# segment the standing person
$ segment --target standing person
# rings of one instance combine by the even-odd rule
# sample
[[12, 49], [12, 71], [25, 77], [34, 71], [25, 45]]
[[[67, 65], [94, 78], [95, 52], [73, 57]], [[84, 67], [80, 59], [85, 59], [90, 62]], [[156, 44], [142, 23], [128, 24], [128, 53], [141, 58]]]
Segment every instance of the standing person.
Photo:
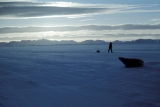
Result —
[[111, 50], [112, 53], [112, 42], [110, 42], [108, 52]]

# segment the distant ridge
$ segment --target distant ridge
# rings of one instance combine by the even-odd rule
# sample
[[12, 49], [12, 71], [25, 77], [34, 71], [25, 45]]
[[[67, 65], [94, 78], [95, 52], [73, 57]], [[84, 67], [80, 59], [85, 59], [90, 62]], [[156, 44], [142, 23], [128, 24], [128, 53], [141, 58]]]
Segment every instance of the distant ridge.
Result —
[[[86, 40], [81, 42], [77, 42], [73, 40], [67, 40], [57, 41], [55, 40], [53, 41], [45, 39], [40, 39], [42, 40], [26, 40], [16, 41], [12, 41], [8, 43], [4, 42], [0, 42], [0, 46], [37, 46], [52, 45], [74, 45], [78, 44], [76, 45], [80, 44], [95, 45], [103, 44], [107, 44], [110, 43], [103, 40]], [[137, 39], [139, 40], [125, 41], [120, 41], [118, 40], [112, 42], [114, 43], [160, 43], [160, 39]]]

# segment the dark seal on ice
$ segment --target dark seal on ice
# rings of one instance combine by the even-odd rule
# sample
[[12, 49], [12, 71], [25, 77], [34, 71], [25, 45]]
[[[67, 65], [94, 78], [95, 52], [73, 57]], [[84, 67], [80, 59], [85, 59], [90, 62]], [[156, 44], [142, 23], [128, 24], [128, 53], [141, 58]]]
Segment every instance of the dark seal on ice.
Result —
[[120, 59], [126, 67], [142, 67], [144, 64], [143, 60], [135, 58], [129, 58], [119, 57], [119, 61]]

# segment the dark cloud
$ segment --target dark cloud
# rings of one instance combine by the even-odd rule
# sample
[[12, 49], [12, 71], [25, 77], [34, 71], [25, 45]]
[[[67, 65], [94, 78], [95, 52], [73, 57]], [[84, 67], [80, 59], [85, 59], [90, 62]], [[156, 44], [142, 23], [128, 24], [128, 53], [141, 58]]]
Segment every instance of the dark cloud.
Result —
[[[54, 6], [56, 5], [55, 3], [52, 7], [51, 4], [52, 3], [45, 3], [29, 2], [0, 2], [0, 17], [13, 18], [17, 17], [18, 18], [22, 18], [39, 17], [52, 16], [65, 15], [63, 16], [72, 15], [78, 15], [87, 14], [98, 13], [103, 12], [107, 10], [110, 10], [110, 8], [104, 7], [99, 7], [101, 6], [95, 7], [89, 7], [85, 6], [79, 7], [75, 6]], [[58, 5], [58, 3], [56, 4]]]
[[18, 17], [40, 17], [58, 15], [70, 15], [85, 14], [93, 13], [103, 11], [105, 10], [102, 8], [84, 8], [62, 7], [48, 7], [44, 6], [42, 7], [38, 6], [34, 7], [32, 6], [28, 6], [26, 7], [0, 7], [0, 16]]
[[82, 15], [86, 16], [86, 15], [105, 14], [130, 13], [150, 12], [160, 12], [160, 10], [145, 10], [139, 8], [141, 8], [153, 6], [155, 5], [131, 5], [113, 4], [82, 4], [70, 2], [24, 2], [20, 1], [22, 2], [0, 2], [0, 18], [33, 18], [52, 17], [67, 17], [71, 16], [78, 17], [82, 17]]
[[109, 25], [91, 25], [75, 26], [69, 26], [53, 27], [4, 27], [0, 28], [0, 32], [1, 34], [4, 33], [18, 33], [33, 32], [39, 32], [54, 31], [72, 31], [87, 30], [95, 31], [110, 30], [155, 30], [160, 29], [160, 24], [156, 24], [152, 25], [148, 24], [126, 24], [124, 25], [113, 25], [115, 26]]

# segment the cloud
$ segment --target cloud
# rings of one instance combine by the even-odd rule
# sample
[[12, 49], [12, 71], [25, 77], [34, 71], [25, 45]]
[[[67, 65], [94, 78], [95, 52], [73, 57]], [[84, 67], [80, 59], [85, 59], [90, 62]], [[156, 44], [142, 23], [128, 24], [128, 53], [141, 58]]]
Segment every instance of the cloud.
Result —
[[96, 31], [111, 30], [109, 31], [116, 30], [124, 31], [137, 30], [142, 30], [146, 32], [146, 30], [160, 30], [160, 24], [124, 24], [122, 25], [89, 25], [73, 26], [63, 26], [47, 27], [42, 27], [44, 26], [40, 27], [35, 26], [21, 27], [1, 27], [0, 30], [1, 35], [3, 33], [17, 33], [34, 32], [39, 32], [56, 31], [62, 32], [67, 31], [80, 31], [84, 30], [85, 32], [85, 30], [90, 31]]
[[25, 1], [21, 2], [1, 2], [0, 5], [0, 18], [34, 18], [53, 17], [79, 17], [91, 15], [106, 14], [126, 13], [130, 13], [149, 12], [160, 12], [160, 10], [148, 10], [138, 9], [140, 8], [144, 8], [152, 6], [155, 6], [153, 5], [131, 5], [113, 4], [84, 4], [68, 2], [34, 2]]
[[94, 40], [102, 40], [109, 41], [120, 40], [124, 41], [128, 40], [143, 39], [160, 39], [160, 34], [126, 34], [122, 33], [118, 34], [109, 34], [102, 32], [104, 33], [86, 32], [78, 32], [80, 33], [74, 32], [66, 32], [62, 33], [52, 32], [53, 33], [49, 32], [45, 32], [43, 33], [24, 33], [8, 34], [4, 34], [0, 35], [0, 42], [4, 41], [7, 42], [12, 41], [29, 40], [47, 39], [50, 40], [69, 40], [82, 41], [91, 39]]
[[20, 2], [29, 1], [27, 2], [35, 1], [33, 0], [0, 0], [0, 2]]
[[41, 39], [60, 40], [73, 40], [80, 41], [89, 39], [98, 40], [96, 39], [107, 40], [117, 40], [118, 37], [118, 40], [130, 40], [143, 38], [154, 39], [160, 39], [160, 24], [125, 24], [123, 25], [91, 25], [71, 26], [65, 26], [45, 27], [38, 27], [34, 26], [22, 27], [1, 27], [0, 30], [0, 39], [1, 41], [20, 40], [30, 40]]
[[149, 21], [157, 22], [158, 21], [159, 23], [160, 19], [152, 19]]
[[[25, 2], [25, 4], [19, 3], [13, 3], [12, 5], [10, 4], [4, 3], [3, 5], [1, 2], [0, 11], [0, 17], [13, 18], [27, 18], [44, 17], [60, 17], [76, 15], [81, 15], [97, 13], [102, 12], [108, 9], [106, 8], [90, 7], [91, 8], [86, 7], [80, 8], [82, 7], [63, 7], [49, 6], [45, 6], [43, 3], [43, 6], [40, 2], [40, 4], [37, 3]], [[26, 6], [27, 5], [29, 6]]]

